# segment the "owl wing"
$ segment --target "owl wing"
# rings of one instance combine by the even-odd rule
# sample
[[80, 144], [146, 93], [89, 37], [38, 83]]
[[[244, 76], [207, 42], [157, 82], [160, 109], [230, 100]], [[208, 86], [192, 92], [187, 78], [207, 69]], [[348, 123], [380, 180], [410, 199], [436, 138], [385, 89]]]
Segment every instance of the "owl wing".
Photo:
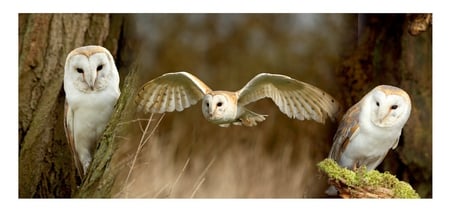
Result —
[[400, 137], [398, 137], [391, 148], [394, 149], [396, 149], [397, 148]]
[[73, 112], [69, 105], [68, 105], [67, 101], [65, 101], [64, 114], [64, 128], [67, 140], [72, 154], [73, 155], [74, 163], [80, 177], [83, 179], [84, 175], [83, 169], [77, 153], [75, 147], [74, 139], [73, 120]]
[[203, 98], [206, 93], [212, 91], [209, 87], [199, 79], [190, 73], [184, 72], [177, 72], [173, 73], [167, 73], [144, 84], [140, 90], [135, 100], [138, 105], [138, 110], [148, 113], [158, 113], [171, 112], [175, 110], [180, 111], [193, 105]]
[[335, 135], [333, 139], [333, 144], [329, 154], [329, 158], [339, 161], [342, 154], [346, 147], [353, 138], [353, 137], [359, 133], [359, 117], [361, 109], [361, 103], [359, 102], [350, 108], [344, 115], [340, 122], [339, 126]]
[[337, 101], [327, 93], [314, 86], [291, 78], [287, 76], [277, 74], [261, 73], [256, 76], [245, 85], [242, 89], [238, 91], [238, 104], [242, 106], [266, 97], [271, 98], [281, 111], [289, 117], [301, 120], [314, 120], [321, 123], [325, 122], [327, 115], [333, 120], [337, 117], [339, 110], [339, 105]]

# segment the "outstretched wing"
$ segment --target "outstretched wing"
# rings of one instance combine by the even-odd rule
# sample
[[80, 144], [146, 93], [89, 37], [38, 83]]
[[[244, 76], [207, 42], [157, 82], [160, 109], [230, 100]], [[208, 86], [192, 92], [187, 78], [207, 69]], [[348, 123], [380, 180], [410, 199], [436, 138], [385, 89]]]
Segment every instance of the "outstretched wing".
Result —
[[76, 150], [75, 147], [73, 121], [73, 112], [69, 105], [67, 101], [65, 102], [64, 113], [64, 128], [66, 136], [71, 152], [73, 156], [75, 166], [81, 179], [85, 178], [84, 177], [84, 172]]
[[245, 85], [242, 89], [238, 91], [238, 104], [242, 106], [266, 97], [271, 98], [281, 111], [289, 117], [301, 120], [314, 120], [321, 123], [325, 122], [327, 115], [333, 120], [338, 117], [339, 107], [338, 101], [322, 90], [314, 86], [291, 78], [287, 76], [277, 74], [261, 73], [256, 76]]
[[361, 110], [361, 101], [350, 108], [344, 115], [340, 122], [337, 130], [334, 136], [333, 140], [333, 144], [329, 154], [329, 158], [339, 161], [342, 154], [353, 137], [359, 133], [359, 117]]
[[212, 91], [208, 86], [192, 74], [185, 72], [177, 72], [173, 73], [167, 73], [144, 84], [134, 101], [138, 104], [138, 110], [148, 113], [158, 113], [171, 112], [175, 110], [181, 111], [195, 104], [204, 97], [205, 93]]

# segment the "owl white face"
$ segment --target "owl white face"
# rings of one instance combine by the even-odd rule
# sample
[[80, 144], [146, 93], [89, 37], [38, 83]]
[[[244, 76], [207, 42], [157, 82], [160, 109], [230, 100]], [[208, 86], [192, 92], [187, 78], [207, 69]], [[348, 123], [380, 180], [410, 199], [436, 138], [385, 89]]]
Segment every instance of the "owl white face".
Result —
[[75, 54], [71, 56], [67, 59], [66, 68], [66, 72], [65, 77], [70, 78], [70, 82], [72, 82], [77, 89], [85, 93], [102, 90], [107, 87], [108, 83], [112, 77], [113, 70], [110, 70], [116, 67], [111, 67], [110, 57], [104, 52], [97, 52], [89, 55], [85, 54]]
[[203, 99], [202, 106], [202, 111], [205, 118], [210, 121], [214, 123], [225, 123], [235, 119], [236, 111], [236, 104], [230, 104], [230, 101], [229, 96], [222, 94], [206, 94]]
[[398, 89], [394, 90], [388, 89], [389, 90], [381, 89], [374, 89], [373, 94], [369, 97], [368, 103], [371, 109], [371, 113], [370, 117], [373, 124], [379, 127], [384, 127], [403, 126], [407, 120], [410, 114], [411, 108], [410, 99], [408, 95], [402, 90]]

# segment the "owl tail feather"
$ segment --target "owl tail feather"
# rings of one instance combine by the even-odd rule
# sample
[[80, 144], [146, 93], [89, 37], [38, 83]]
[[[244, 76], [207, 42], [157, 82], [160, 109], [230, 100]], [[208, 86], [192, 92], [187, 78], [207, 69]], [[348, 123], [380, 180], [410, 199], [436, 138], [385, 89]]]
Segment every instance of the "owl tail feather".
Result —
[[264, 115], [258, 114], [252, 111], [245, 109], [244, 113], [239, 117], [237, 121], [232, 124], [237, 125], [241, 125], [241, 124], [245, 126], [252, 127], [257, 125], [257, 122], [261, 122], [265, 120], [265, 117], [268, 115]]

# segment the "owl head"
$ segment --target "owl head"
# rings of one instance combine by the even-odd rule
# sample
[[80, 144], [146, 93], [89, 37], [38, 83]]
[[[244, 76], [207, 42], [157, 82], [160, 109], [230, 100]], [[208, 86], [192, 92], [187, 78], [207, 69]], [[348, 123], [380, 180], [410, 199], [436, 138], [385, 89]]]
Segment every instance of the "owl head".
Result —
[[84, 93], [90, 93], [104, 90], [109, 85], [113, 85], [117, 87], [119, 80], [118, 72], [112, 56], [108, 50], [100, 46], [84, 46], [75, 49], [68, 54], [65, 65], [64, 84], [65, 88], [75, 88], [73, 89], [64, 89], [67, 91], [73, 90], [80, 91]]
[[209, 121], [220, 124], [221, 123], [226, 123], [234, 120], [236, 116], [237, 110], [236, 98], [233, 94], [222, 91], [223, 92], [212, 92], [205, 95], [203, 99], [202, 106], [202, 111], [205, 118]]
[[382, 128], [391, 127], [401, 127], [405, 124], [409, 117], [411, 110], [411, 101], [409, 96], [406, 92], [399, 88], [392, 86], [384, 85], [375, 87], [371, 92], [369, 92], [364, 102], [364, 104], [368, 106], [367, 108], [370, 115], [370, 120], [374, 125]]

